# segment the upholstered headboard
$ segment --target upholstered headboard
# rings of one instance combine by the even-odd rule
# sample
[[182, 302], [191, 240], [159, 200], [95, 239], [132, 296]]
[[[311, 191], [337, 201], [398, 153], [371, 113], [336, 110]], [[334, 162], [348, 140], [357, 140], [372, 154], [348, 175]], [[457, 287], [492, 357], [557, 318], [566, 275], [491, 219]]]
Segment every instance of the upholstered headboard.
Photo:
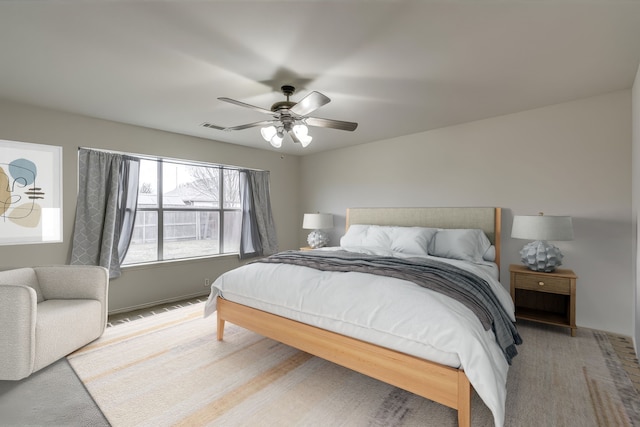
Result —
[[350, 224], [370, 224], [404, 226], [414, 226], [440, 228], [446, 228], [467, 229], [471, 228], [483, 230], [496, 249], [496, 264], [500, 265], [501, 208], [489, 207], [416, 207], [414, 208], [348, 208], [346, 214], [346, 228], [348, 229]]

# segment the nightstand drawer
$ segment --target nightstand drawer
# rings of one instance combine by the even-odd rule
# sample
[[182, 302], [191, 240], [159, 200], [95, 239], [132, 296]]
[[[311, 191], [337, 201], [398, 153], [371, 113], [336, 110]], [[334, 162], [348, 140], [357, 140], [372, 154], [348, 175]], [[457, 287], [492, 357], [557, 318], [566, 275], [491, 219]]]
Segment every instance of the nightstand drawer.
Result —
[[565, 294], [571, 294], [571, 281], [565, 278], [561, 278], [542, 275], [531, 274], [523, 275], [518, 273], [515, 277], [515, 287], [519, 289], [524, 289], [533, 290], [541, 292], [545, 292]]

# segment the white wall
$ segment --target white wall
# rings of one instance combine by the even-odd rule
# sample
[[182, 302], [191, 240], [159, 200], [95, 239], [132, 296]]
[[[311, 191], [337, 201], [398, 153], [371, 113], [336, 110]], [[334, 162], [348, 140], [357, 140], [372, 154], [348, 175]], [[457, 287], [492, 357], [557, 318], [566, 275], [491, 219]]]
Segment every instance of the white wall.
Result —
[[[503, 208], [502, 283], [508, 288], [508, 264], [519, 263], [518, 251], [527, 242], [509, 238], [513, 214], [535, 214], [540, 211], [550, 215], [569, 215], [573, 217], [575, 239], [570, 242], [555, 242], [565, 253], [564, 267], [573, 269], [579, 277], [577, 293], [577, 325], [629, 335], [633, 334], [634, 287], [632, 278], [631, 163], [631, 91], [622, 91], [605, 95], [383, 141], [302, 157], [302, 210], [329, 212], [337, 215], [331, 243], [336, 245], [344, 230], [344, 215], [346, 207], [385, 206], [497, 206]], [[304, 244], [306, 232], [300, 229], [299, 243]]]
[[[271, 183], [272, 205], [281, 249], [296, 248], [299, 229], [290, 225], [299, 222], [299, 158], [294, 156], [281, 157], [280, 153], [254, 149], [101, 120], [8, 102], [0, 100], [0, 139], [63, 146], [63, 213], [64, 241], [60, 243], [0, 246], [0, 269], [22, 266], [50, 264], [67, 264], [70, 257], [70, 245], [75, 214], [77, 187], [77, 151], [80, 146], [203, 161], [261, 169], [271, 171]], [[109, 294], [110, 312], [209, 292], [203, 285], [205, 278], [215, 279], [218, 275], [240, 264], [236, 255], [126, 268], [120, 278], [111, 281]]]
[[638, 354], [640, 347], [640, 278], [638, 275], [638, 256], [640, 256], [640, 251], [638, 251], [638, 216], [640, 212], [640, 68], [639, 66], [632, 90], [632, 208], [633, 230], [632, 234], [633, 238], [632, 251], [634, 263], [633, 275], [635, 288], [635, 323], [634, 338], [636, 354]]
[[[339, 150], [299, 158], [237, 146], [0, 101], [0, 139], [64, 146], [64, 242], [38, 245], [0, 246], [0, 269], [26, 265], [68, 263], [77, 184], [77, 147], [84, 146], [207, 161], [271, 170], [273, 207], [281, 250], [304, 245], [307, 232], [300, 227], [302, 212], [327, 211], [336, 214], [336, 228], [331, 232], [334, 245], [344, 230], [344, 211], [350, 206], [499, 206], [503, 208], [503, 284], [508, 287], [508, 263], [518, 263], [518, 250], [526, 242], [509, 238], [513, 214], [545, 213], [574, 216], [575, 241], [557, 243], [565, 253], [565, 267], [574, 269], [578, 275], [577, 325], [633, 335], [635, 298], [631, 175], [632, 153], [631, 90], [611, 94]], [[240, 263], [234, 256], [172, 263], [126, 269], [122, 277], [111, 282], [110, 297], [111, 311], [207, 292], [201, 285], [205, 277], [213, 278]], [[633, 119], [635, 146], [639, 145], [638, 118]], [[638, 112], [639, 89], [637, 83], [632, 92]]]

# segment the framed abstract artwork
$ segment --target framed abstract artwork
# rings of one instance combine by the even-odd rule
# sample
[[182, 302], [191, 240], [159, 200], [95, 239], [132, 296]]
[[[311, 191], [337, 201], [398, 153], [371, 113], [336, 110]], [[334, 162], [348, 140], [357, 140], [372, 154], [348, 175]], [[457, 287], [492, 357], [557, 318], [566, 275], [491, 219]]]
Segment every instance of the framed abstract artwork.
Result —
[[5, 140], [0, 140], [0, 245], [10, 245], [55, 242], [62, 242], [62, 147]]

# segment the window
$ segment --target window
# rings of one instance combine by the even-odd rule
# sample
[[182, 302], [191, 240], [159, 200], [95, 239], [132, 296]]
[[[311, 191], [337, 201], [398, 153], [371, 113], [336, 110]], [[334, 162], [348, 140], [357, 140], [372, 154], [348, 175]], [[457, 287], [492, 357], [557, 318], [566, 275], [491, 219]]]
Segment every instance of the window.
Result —
[[239, 252], [242, 212], [241, 208], [239, 170], [217, 165], [162, 159], [141, 159], [137, 208], [133, 236], [123, 265], [235, 253]]

